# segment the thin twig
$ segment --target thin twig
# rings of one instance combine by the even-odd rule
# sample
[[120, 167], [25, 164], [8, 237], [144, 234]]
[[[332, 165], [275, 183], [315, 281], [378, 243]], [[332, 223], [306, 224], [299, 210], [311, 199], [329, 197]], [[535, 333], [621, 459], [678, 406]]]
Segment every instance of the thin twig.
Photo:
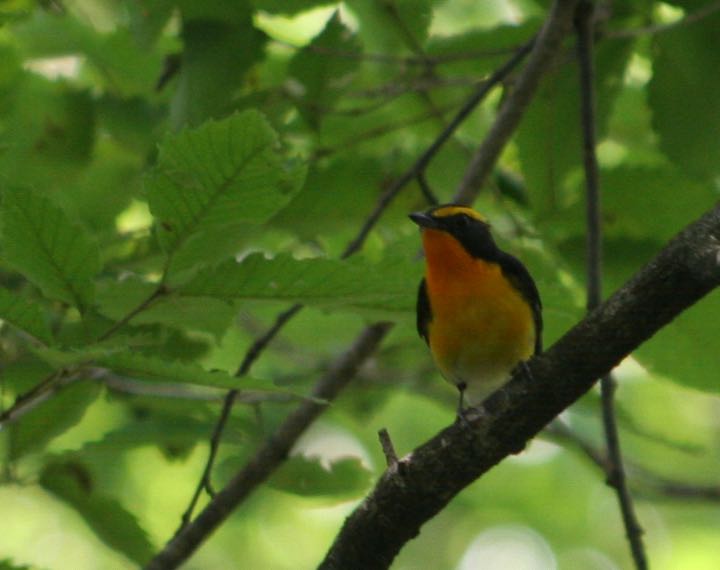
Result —
[[422, 193], [425, 198], [430, 205], [436, 205], [440, 203], [437, 197], [430, 187], [430, 186], [427, 180], [425, 172], [423, 171], [418, 174], [417, 179], [419, 185]]
[[[654, 494], [665, 498], [685, 500], [690, 499], [706, 501], [720, 501], [720, 484], [706, 485], [683, 481], [672, 480], [652, 472], [647, 469], [637, 465], [629, 465], [629, 471], [633, 476], [634, 485], [642, 494]], [[546, 428], [545, 432], [556, 442], [570, 444], [578, 449], [609, 478], [611, 466], [606, 453], [581, 437], [562, 421], [556, 420]]]
[[[379, 219], [384, 210], [404, 186], [422, 173], [434, 156], [457, 128], [495, 85], [502, 81], [527, 54], [531, 50], [534, 39], [523, 46], [500, 68], [493, 73], [490, 78], [478, 85], [476, 90], [449, 124], [418, 159], [378, 200], [375, 207], [355, 238], [348, 244], [341, 257], [344, 259], [352, 255], [361, 248], [371, 229]], [[205, 468], [202, 479], [196, 490], [190, 505], [183, 515], [183, 523], [173, 539], [165, 548], [164, 552], [183, 548], [185, 556], [194, 550], [211, 530], [197, 531], [196, 524], [202, 517], [215, 516], [207, 514], [210, 505], [192, 522], [188, 523], [196, 503], [209, 478], [217, 451], [217, 446], [234, 401], [235, 395], [230, 392], [226, 398], [222, 413], [211, 440], [211, 454]], [[278, 445], [287, 445], [285, 441], [277, 442], [277, 438], [270, 438], [263, 447], [259, 450], [243, 472], [262, 460], [263, 455], [281, 453], [282, 449], [278, 450]], [[254, 360], [248, 358], [251, 353], [259, 354], [271, 339], [294, 314], [289, 315], [280, 325], [270, 330], [276, 331], [255, 351], [251, 348], [240, 370], [248, 371]], [[251, 486], [245, 490], [222, 517], [223, 518], [268, 475], [264, 474], [263, 478], [250, 481]], [[387, 325], [376, 324], [366, 329], [356, 343], [360, 341], [369, 331], [381, 326], [384, 331]], [[212, 499], [211, 504], [215, 504], [222, 494], [226, 492], [227, 487]], [[294, 414], [298, 414], [308, 403], [303, 403]], [[188, 534], [195, 537], [192, 544], [186, 544], [189, 539]], [[155, 560], [162, 560], [166, 556], [161, 553]], [[301, 434], [301, 430], [293, 433], [296, 439]], [[153, 566], [162, 569], [168, 566]], [[211, 510], [218, 510], [217, 506]], [[290, 421], [292, 414], [286, 422]]]
[[[239, 389], [234, 389], [227, 392], [224, 399], [222, 409], [211, 436], [209, 454], [202, 475], [189, 504], [181, 517], [181, 523], [175, 534], [177, 535], [191, 520], [198, 501], [203, 491], [207, 491], [210, 496], [214, 495], [211, 479], [212, 474], [222, 436], [236, 399], [239, 393]], [[241, 377], [247, 374], [256, 360], [289, 320], [293, 318], [302, 308], [302, 304], [296, 303], [284, 311], [278, 314], [272, 327], [267, 330], [262, 336], [256, 339], [253, 345], [249, 348], [235, 374], [236, 377]]]
[[716, 205], [674, 238], [645, 266], [598, 308], [590, 313], [549, 348], [528, 363], [531, 374], [518, 369], [509, 383], [487, 402], [482, 411], [469, 419], [470, 427], [459, 421], [444, 429], [404, 457], [402, 473], [388, 470], [380, 478], [374, 488], [347, 519], [319, 567], [323, 570], [346, 570], [350, 568], [388, 568], [404, 545], [420, 534], [422, 526], [444, 509], [457, 494], [521, 447], [563, 411], [590, 390], [598, 378], [614, 367], [627, 355], [684, 311], [720, 286], [720, 265], [716, 262], [720, 251], [720, 205]]
[[[577, 48], [580, 72], [581, 118], [583, 141], [583, 156], [586, 185], [587, 245], [587, 310], [592, 311], [601, 304], [602, 272], [602, 229], [601, 225], [599, 176], [596, 152], [594, 76], [593, 53], [593, 2], [586, 0], [580, 0], [576, 14]], [[602, 415], [607, 449], [607, 481], [616, 491], [626, 532], [635, 566], [639, 570], [645, 570], [648, 565], [642, 538], [642, 530], [637, 519], [631, 494], [628, 488], [623, 464], [616, 418], [614, 408], [614, 398], [616, 383], [609, 372], [601, 378]]]
[[398, 457], [389, 434], [386, 428], [381, 428], [378, 433], [378, 435], [388, 468], [393, 468], [397, 466], [398, 462]]
[[357, 236], [346, 248], [343, 257], [347, 257], [359, 249], [372, 228], [378, 220], [384, 210], [402, 188], [424, 171], [431, 160], [475, 108], [495, 86], [505, 79], [530, 51], [534, 43], [534, 39], [525, 44], [485, 81], [481, 82], [456, 115], [434, 141], [409, 169], [394, 182], [384, 193], [378, 201], [375, 208], [368, 217], [366, 223]]
[[272, 39], [275, 43], [294, 50], [308, 49], [314, 53], [340, 59], [347, 59], [379, 64], [403, 66], [424, 66], [429, 63], [434, 66], [462, 61], [503, 56], [518, 50], [517, 46], [512, 46], [494, 49], [472, 50], [466, 52], [436, 55], [430, 55], [426, 54], [422, 57], [414, 56], [402, 56], [390, 54], [357, 52], [339, 50], [323, 46], [309, 44], [304, 46], [299, 46], [295, 44], [275, 38]]
[[547, 19], [535, 42], [534, 48], [530, 54], [526, 65], [500, 108], [488, 133], [474, 155], [466, 171], [456, 194], [456, 202], [469, 204], [485, 183], [503, 149], [520, 122], [537, 89], [540, 80], [551, 64], [571, 26], [576, 2], [572, 0], [559, 0], [554, 2]]
[[[61, 369], [52, 372], [32, 388], [23, 394], [19, 395], [12, 406], [0, 414], [0, 428], [14, 422], [39, 405], [60, 392], [75, 379], [76, 375], [71, 375], [67, 369]], [[159, 286], [156, 290], [98, 337], [97, 342], [105, 340], [114, 334], [138, 314], [147, 308], [161, 296], [167, 294], [168, 290], [163, 286]], [[75, 366], [75, 372], [79, 371], [81, 367]]]
[[36, 385], [26, 392], [17, 396], [14, 403], [8, 408], [4, 410], [0, 414], [0, 429], [5, 428], [10, 425], [60, 391], [68, 383], [68, 379], [64, 370], [57, 370], [48, 375]]
[[[358, 133], [345, 139], [340, 141], [331, 147], [320, 147], [314, 150], [310, 161], [326, 157], [335, 153], [347, 150], [355, 146], [386, 135], [395, 131], [399, 130], [431, 120], [435, 118], [434, 112], [425, 111], [400, 120], [382, 124]], [[452, 103], [441, 106], [441, 112], [445, 113], [457, 108], [457, 104]]]
[[168, 294], [169, 290], [166, 286], [161, 284], [146, 298], [119, 320], [117, 321], [102, 334], [97, 338], [97, 342], [102, 342], [110, 337], [127, 324], [131, 320], [140, 313], [147, 309], [156, 301], [160, 298]]
[[720, 11], [720, 1], [713, 1], [687, 14], [678, 20], [673, 22], [662, 24], [655, 24], [643, 27], [627, 29], [609, 30], [603, 33], [603, 38], [620, 39], [633, 38], [650, 35], [654, 35], [666, 32], [682, 27], [697, 23], [719, 11]]
[[372, 355], [392, 326], [388, 323], [377, 323], [366, 328], [349, 348], [329, 368], [327, 372], [317, 383], [312, 393], [314, 400], [306, 400], [293, 412], [284, 421], [260, 448], [251, 461], [220, 491], [212, 498], [210, 502], [196, 518], [179, 532], [147, 566], [146, 570], [164, 570], [175, 568], [183, 562], [211, 532], [227, 518], [238, 505], [284, 461], [297, 439], [326, 407], [317, 400], [332, 401], [354, 376], [362, 364]]

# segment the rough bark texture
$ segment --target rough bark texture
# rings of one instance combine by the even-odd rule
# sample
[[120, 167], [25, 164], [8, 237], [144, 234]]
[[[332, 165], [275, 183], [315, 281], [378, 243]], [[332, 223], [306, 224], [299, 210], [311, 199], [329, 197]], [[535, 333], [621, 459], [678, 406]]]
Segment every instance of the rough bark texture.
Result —
[[434, 516], [459, 492], [508, 455], [517, 452], [552, 419], [589, 390], [598, 378], [607, 373], [634, 349], [687, 308], [720, 284], [720, 204], [674, 238], [658, 256], [610, 298], [565, 335], [547, 351], [529, 362], [529, 375], [520, 370], [505, 388], [491, 397], [477, 413], [470, 416], [470, 427], [455, 423], [418, 448], [385, 473], [369, 496], [346, 521], [320, 568], [341, 570], [387, 568], [405, 543], [419, 534], [422, 524]]

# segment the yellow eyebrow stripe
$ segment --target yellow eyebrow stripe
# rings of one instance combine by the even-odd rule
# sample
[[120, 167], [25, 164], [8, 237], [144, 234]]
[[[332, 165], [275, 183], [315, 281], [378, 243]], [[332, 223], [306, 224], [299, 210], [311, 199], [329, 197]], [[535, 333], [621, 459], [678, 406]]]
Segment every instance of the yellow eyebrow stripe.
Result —
[[440, 218], [463, 214], [480, 221], [486, 222], [486, 219], [474, 210], [468, 207], [450, 205], [452, 206], [442, 206], [432, 211], [431, 215], [434, 217]]

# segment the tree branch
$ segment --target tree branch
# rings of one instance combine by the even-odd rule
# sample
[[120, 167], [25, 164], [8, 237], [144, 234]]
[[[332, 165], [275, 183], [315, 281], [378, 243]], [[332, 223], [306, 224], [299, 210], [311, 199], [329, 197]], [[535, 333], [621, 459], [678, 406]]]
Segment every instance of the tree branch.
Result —
[[590, 389], [597, 378], [607, 373], [629, 353], [679, 314], [720, 284], [720, 204], [674, 238], [653, 261], [544, 353], [529, 361], [530, 376], [518, 371], [507, 386], [486, 401], [482, 408], [468, 413], [469, 428], [459, 422], [445, 429], [401, 460], [404, 469], [386, 471], [372, 492], [346, 521], [320, 568], [349, 570], [387, 568], [404, 544], [418, 534], [422, 525], [444, 508], [456, 494], [510, 454], [517, 452], [552, 419]]
[[432, 159], [457, 129], [475, 108], [497, 84], [504, 80], [528, 53], [534, 44], [534, 39], [516, 51], [508, 61], [499, 68], [485, 81], [480, 83], [455, 116], [427, 149], [406, 172], [392, 184], [379, 199], [375, 208], [368, 218], [366, 223], [357, 236], [348, 246], [343, 255], [345, 257], [358, 250], [386, 207], [403, 187], [422, 174]]
[[549, 67], [571, 28], [576, 4], [576, 0], [555, 0], [543, 27], [538, 36], [525, 68], [519, 75], [517, 81], [502, 105], [487, 135], [473, 157], [458, 188], [457, 199], [459, 203], [471, 203], [474, 195], [484, 184], [504, 147], [515, 130], [537, 89], [541, 78]]
[[[202, 475], [188, 506], [181, 517], [181, 522], [176, 534], [190, 523], [194, 510], [204, 489], [212, 496], [213, 494], [211, 480], [212, 471], [225, 427], [239, 393], [239, 389], [232, 389], [227, 392], [224, 398], [222, 410], [214, 428], [210, 441], [210, 449]], [[296, 303], [278, 314], [273, 325], [261, 336], [255, 341], [245, 354], [243, 360], [235, 374], [236, 378], [248, 374], [253, 365], [265, 349], [285, 325], [289, 321], [302, 309], [302, 304]]]
[[[575, 20], [580, 83], [581, 123], [583, 143], [583, 157], [586, 187], [587, 251], [587, 308], [590, 312], [600, 304], [602, 296], [602, 235], [599, 170], [596, 154], [596, 141], [593, 45], [593, 22], [594, 6], [591, 0], [581, 0], [578, 5]], [[608, 373], [601, 377], [602, 417], [608, 456], [607, 484], [615, 489], [634, 564], [637, 570], [645, 570], [648, 565], [642, 538], [643, 532], [636, 515], [631, 493], [628, 487], [623, 462], [618, 428], [615, 413], [615, 398], [616, 384], [612, 374]]]
[[[300, 405], [277, 429], [258, 451], [254, 457], [221, 491], [217, 493], [196, 519], [180, 531], [146, 567], [147, 570], [175, 568], [187, 558], [232, 512], [239, 503], [271, 474], [277, 466], [285, 460], [298, 437], [326, 407], [315, 400], [307, 400]], [[386, 323], [379, 323], [367, 327], [346, 352], [337, 359], [315, 386], [311, 396], [317, 399], [331, 401], [336, 397], [355, 374], [358, 369], [373, 353], [393, 325]]]
[[[637, 488], [640, 493], [653, 494], [666, 498], [684, 500], [691, 499], [701, 501], [720, 501], [720, 484], [707, 485], [684, 481], [677, 481], [657, 474], [639, 465], [629, 465], [629, 471], [633, 476], [633, 486]], [[545, 431], [553, 440], [575, 446], [600, 469], [610, 478], [611, 466], [606, 454], [591, 443], [585, 440], [560, 421], [556, 419]]]

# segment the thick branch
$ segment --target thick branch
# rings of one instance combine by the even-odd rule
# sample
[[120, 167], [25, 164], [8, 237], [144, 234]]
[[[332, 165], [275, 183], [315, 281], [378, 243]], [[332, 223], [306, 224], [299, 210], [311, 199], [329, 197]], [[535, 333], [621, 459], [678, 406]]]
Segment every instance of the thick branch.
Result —
[[316, 400], [332, 401], [342, 390], [355, 374], [357, 370], [374, 351], [392, 326], [387, 323], [379, 323], [366, 328], [350, 348], [331, 365], [325, 375], [319, 380], [312, 393], [314, 400], [307, 400], [291, 414], [287, 418], [261, 447], [250, 462], [218, 493], [195, 519], [181, 530], [146, 567], [147, 570], [175, 568], [187, 558], [232, 512], [239, 503], [271, 474], [278, 465], [284, 461], [299, 436], [326, 407]]
[[720, 204], [673, 239], [656, 258], [610, 298], [566, 334], [546, 352], [529, 362], [530, 376], [520, 370], [506, 387], [493, 396], [469, 420], [472, 430], [456, 422], [401, 460], [404, 469], [387, 471], [371, 493], [348, 519], [320, 567], [324, 569], [367, 569], [387, 568], [405, 543], [418, 535], [423, 524], [438, 513], [459, 492], [507, 456], [518, 451], [551, 420], [590, 389], [597, 378], [607, 373], [629, 353], [679, 314], [720, 284]]
[[556, 0], [528, 58], [526, 66], [518, 76], [517, 81], [502, 105], [489, 132], [474, 155], [460, 184], [456, 198], [459, 203], [470, 203], [477, 190], [482, 187], [503, 149], [520, 122], [538, 87], [540, 80], [549, 67], [571, 28], [576, 4], [576, 0]]

